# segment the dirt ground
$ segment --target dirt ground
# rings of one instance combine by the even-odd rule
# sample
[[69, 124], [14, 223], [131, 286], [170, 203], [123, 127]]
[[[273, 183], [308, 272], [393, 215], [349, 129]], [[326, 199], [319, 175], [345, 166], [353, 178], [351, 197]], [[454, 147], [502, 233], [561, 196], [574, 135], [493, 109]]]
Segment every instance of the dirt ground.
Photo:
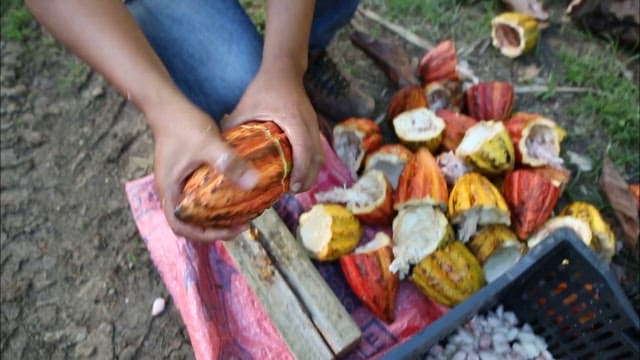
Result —
[[[151, 173], [152, 163], [152, 138], [141, 114], [111, 88], [105, 81], [43, 33], [24, 43], [1, 41], [1, 198], [2, 221], [0, 237], [1, 257], [1, 333], [0, 348], [3, 359], [56, 359], [79, 358], [114, 359], [191, 359], [193, 355], [186, 330], [138, 235], [125, 197], [124, 182]], [[382, 114], [392, 91], [384, 77], [363, 54], [349, 43], [348, 36], [351, 29], [345, 29], [329, 50], [340, 63], [349, 64], [348, 70], [378, 101], [377, 114]], [[487, 65], [500, 56], [481, 43], [471, 52], [479, 56], [469, 63], [481, 78], [515, 79], [519, 66], [500, 67]], [[554, 115], [561, 115], [563, 103], [571, 101], [571, 95], [563, 95], [542, 105]], [[151, 304], [157, 296], [169, 300], [166, 311], [159, 317], [151, 318]], [[521, 96], [517, 105], [535, 111], [536, 100]], [[557, 36], [549, 36], [548, 41], [556, 41], [562, 46], [571, 46], [571, 40]], [[408, 46], [415, 58], [421, 50]]]

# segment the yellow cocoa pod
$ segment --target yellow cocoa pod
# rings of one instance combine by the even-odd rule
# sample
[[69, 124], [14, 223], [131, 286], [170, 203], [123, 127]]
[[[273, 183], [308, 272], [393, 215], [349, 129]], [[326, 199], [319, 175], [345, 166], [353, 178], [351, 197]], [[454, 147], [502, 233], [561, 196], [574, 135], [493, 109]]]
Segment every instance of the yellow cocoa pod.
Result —
[[560, 211], [560, 215], [572, 216], [584, 221], [588, 224], [592, 232], [593, 237], [590, 244], [591, 248], [603, 259], [610, 262], [615, 254], [615, 245], [616, 241], [615, 236], [608, 223], [603, 218], [601, 214], [595, 206], [589, 203], [580, 201], [576, 201], [568, 205]]
[[515, 164], [515, 152], [513, 144], [508, 132], [504, 125], [501, 121], [481, 121], [466, 130], [464, 137], [456, 149], [455, 153], [459, 157], [474, 166], [480, 172], [487, 175], [499, 175], [504, 173], [513, 169]]
[[448, 206], [448, 216], [452, 224], [457, 225], [458, 233], [458, 239], [466, 243], [469, 239], [476, 231], [478, 225], [485, 225], [498, 224], [511, 225], [510, 213], [507, 204], [499, 191], [487, 178], [477, 172], [473, 172], [462, 175], [456, 182], [449, 197]]
[[352, 251], [357, 245], [360, 239], [362, 232], [361, 226], [357, 218], [344, 206], [337, 204], [316, 204], [308, 211], [300, 215], [299, 220], [298, 233], [298, 237], [304, 246], [313, 258], [322, 261], [329, 261], [338, 259], [339, 257]]
[[432, 253], [419, 262], [413, 270], [411, 277], [412, 281], [425, 296], [438, 303], [449, 307], [457, 305], [478, 290], [484, 285], [483, 273], [479, 262], [464, 244], [459, 241], [453, 241]]
[[508, 227], [504, 225], [489, 225], [480, 229], [471, 239], [468, 246], [471, 251], [478, 259], [482, 265], [486, 281], [490, 282], [494, 280], [505, 272], [519, 260], [526, 251], [526, 245], [520, 241], [515, 233]]
[[539, 37], [538, 24], [536, 19], [527, 14], [515, 12], [506, 12], [494, 17], [491, 23], [491, 34], [493, 46], [499, 49], [503, 55], [512, 58], [517, 57], [531, 50], [535, 45]]

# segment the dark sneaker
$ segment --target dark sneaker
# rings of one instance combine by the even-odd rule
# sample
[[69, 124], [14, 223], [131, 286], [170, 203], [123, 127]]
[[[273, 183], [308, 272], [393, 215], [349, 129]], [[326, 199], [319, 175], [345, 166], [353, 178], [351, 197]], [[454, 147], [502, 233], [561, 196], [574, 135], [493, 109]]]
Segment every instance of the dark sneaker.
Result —
[[304, 78], [304, 83], [311, 102], [317, 111], [328, 117], [335, 123], [343, 120], [349, 117], [371, 117], [374, 110], [375, 104], [373, 98], [368, 95], [354, 85], [342, 74], [338, 70], [335, 63], [330, 59], [325, 51], [323, 51], [310, 57], [308, 69]]

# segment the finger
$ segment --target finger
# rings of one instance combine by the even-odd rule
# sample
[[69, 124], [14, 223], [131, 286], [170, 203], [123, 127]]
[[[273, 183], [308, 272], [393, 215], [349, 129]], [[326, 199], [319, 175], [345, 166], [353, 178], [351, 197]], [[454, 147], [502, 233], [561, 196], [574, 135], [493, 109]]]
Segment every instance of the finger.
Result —
[[291, 143], [294, 156], [293, 157], [294, 162], [291, 177], [291, 192], [297, 192], [306, 191], [314, 185], [323, 160], [323, 153], [318, 130], [316, 129], [307, 129], [308, 136], [304, 137], [295, 137]]
[[250, 163], [243, 159], [229, 146], [221, 141], [216, 143], [210, 153], [216, 154], [216, 157], [209, 162], [218, 172], [222, 173], [240, 186], [245, 189], [251, 189], [258, 183], [259, 177], [259, 173]]
[[173, 228], [175, 233], [188, 239], [193, 241], [206, 242], [210, 242], [218, 240], [227, 241], [232, 240], [244, 230], [244, 228], [217, 229], [213, 228], [204, 228], [187, 224], [177, 221], [176, 222]]

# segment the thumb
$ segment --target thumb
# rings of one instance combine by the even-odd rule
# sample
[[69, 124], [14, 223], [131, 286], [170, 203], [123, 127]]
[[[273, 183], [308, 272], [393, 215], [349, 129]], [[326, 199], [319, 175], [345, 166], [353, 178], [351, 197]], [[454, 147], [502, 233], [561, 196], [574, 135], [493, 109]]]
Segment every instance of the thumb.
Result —
[[254, 168], [252, 164], [241, 157], [237, 153], [232, 147], [222, 140], [220, 140], [213, 144], [213, 148], [207, 154], [215, 154], [208, 162], [215, 170], [224, 175], [244, 189], [251, 189], [258, 183], [259, 177], [259, 172]]

